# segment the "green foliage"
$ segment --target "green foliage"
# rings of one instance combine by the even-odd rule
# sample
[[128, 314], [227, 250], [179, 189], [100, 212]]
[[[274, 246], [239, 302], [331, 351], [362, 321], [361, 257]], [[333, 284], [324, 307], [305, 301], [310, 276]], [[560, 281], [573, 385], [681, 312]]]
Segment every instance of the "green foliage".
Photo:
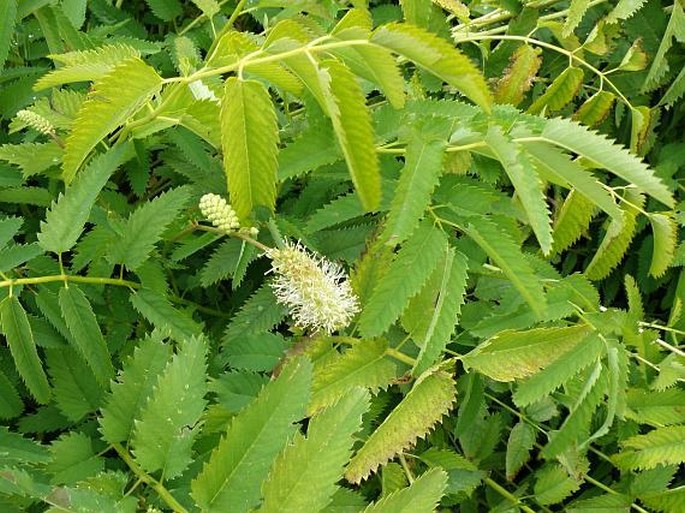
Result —
[[5, 336], [17, 369], [27, 387], [36, 400], [41, 403], [47, 403], [50, 398], [50, 388], [36, 349], [33, 333], [26, 313], [18, 299], [14, 296], [8, 296], [0, 304], [0, 320], [2, 324], [2, 330]]
[[96, 81], [79, 111], [70, 134], [66, 142], [63, 169], [65, 183], [70, 183], [91, 150], [106, 136], [130, 117], [158, 91], [161, 85], [161, 78], [153, 69], [138, 58], [129, 58], [114, 66], [111, 70]]
[[[426, 0], [327, 2], [0, 0], [0, 511], [41, 513], [241, 511], [371, 512], [492, 511], [683, 511], [684, 401], [685, 265], [682, 120], [684, 19], [682, 3], [637, 0], [514, 2]], [[227, 200], [241, 223], [227, 232], [205, 198], [210, 193]]]
[[297, 360], [284, 367], [278, 379], [266, 386], [254, 401], [232, 420], [224, 436], [199, 474], [192, 483], [193, 497], [205, 511], [225, 511], [228, 507], [236, 511], [249, 511], [259, 501], [261, 481], [266, 478], [277, 454], [283, 449], [295, 431], [294, 422], [302, 418], [308, 398], [311, 379], [311, 364], [306, 360]]
[[41, 231], [38, 235], [38, 239], [44, 250], [60, 253], [70, 250], [79, 238], [90, 215], [91, 210], [99, 193], [115, 170], [126, 160], [126, 155], [130, 150], [129, 145], [121, 145], [111, 151], [94, 158], [84, 172], [51, 207], [47, 213], [45, 222], [41, 222]]
[[425, 436], [433, 427], [453, 406], [456, 393], [451, 375], [447, 369], [435, 368], [427, 371], [419, 377], [409, 393], [404, 397], [402, 401], [370, 436], [351, 460], [346, 470], [345, 476], [350, 482], [357, 483], [364, 479], [395, 455], [413, 445], [417, 438]]
[[354, 388], [336, 402], [310, 419], [307, 431], [307, 438], [296, 436], [295, 441], [283, 451], [275, 462], [272, 470], [262, 489], [264, 502], [258, 511], [266, 512], [273, 511], [281, 512], [318, 511], [326, 506], [337, 487], [335, 483], [343, 476], [343, 467], [349, 459], [354, 434], [361, 426], [362, 415], [368, 408], [369, 394], [362, 389]]
[[171, 478], [178, 476], [192, 461], [192, 446], [199, 429], [198, 422], [204, 410], [206, 389], [206, 342], [201, 338], [190, 338], [182, 345], [161, 372], [135, 422], [131, 442], [134, 454], [140, 466], [150, 473], [161, 469], [163, 477]]
[[263, 85], [255, 81], [245, 81], [230, 77], [225, 84], [224, 97], [228, 100], [222, 103], [221, 117], [222, 129], [222, 145], [225, 167], [232, 204], [241, 219], [247, 219], [255, 207], [260, 206], [273, 210], [276, 197], [276, 155], [278, 140], [277, 126], [272, 103], [267, 90]]

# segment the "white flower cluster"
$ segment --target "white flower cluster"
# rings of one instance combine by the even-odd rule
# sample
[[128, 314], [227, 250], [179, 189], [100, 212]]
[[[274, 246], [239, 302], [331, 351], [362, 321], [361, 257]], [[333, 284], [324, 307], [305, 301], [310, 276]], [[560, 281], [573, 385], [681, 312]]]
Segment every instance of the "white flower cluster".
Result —
[[28, 126], [45, 135], [54, 135], [55, 131], [53, 125], [46, 119], [42, 116], [29, 110], [19, 110], [16, 114], [17, 118]]
[[285, 248], [269, 250], [268, 255], [272, 260], [272, 272], [276, 275], [271, 285], [278, 302], [288, 307], [296, 326], [316, 332], [320, 330], [331, 333], [347, 326], [359, 309], [358, 300], [352, 289], [345, 273], [339, 265], [309, 252], [300, 244], [286, 243]]
[[226, 232], [236, 231], [240, 229], [240, 223], [236, 213], [224, 198], [216, 194], [209, 193], [202, 196], [199, 203], [199, 207], [204, 217], [216, 227]]

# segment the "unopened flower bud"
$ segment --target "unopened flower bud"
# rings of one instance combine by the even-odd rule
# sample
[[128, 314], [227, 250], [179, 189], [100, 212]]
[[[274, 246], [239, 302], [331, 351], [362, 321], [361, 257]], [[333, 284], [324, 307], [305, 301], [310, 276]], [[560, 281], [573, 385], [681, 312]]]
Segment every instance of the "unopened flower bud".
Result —
[[17, 118], [24, 123], [35, 130], [45, 135], [55, 135], [55, 130], [52, 124], [45, 118], [39, 114], [28, 110], [19, 110], [16, 114]]
[[199, 206], [200, 210], [207, 220], [211, 222], [214, 226], [226, 232], [237, 231], [240, 227], [240, 223], [236, 213], [226, 200], [218, 194], [206, 194], [200, 199]]

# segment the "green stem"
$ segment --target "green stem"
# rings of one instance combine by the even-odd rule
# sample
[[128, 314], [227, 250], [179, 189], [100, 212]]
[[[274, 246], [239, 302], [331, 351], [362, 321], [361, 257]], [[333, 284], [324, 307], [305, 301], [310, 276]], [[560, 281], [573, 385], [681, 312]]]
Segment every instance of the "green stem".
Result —
[[101, 285], [110, 285], [123, 286], [135, 289], [138, 289], [142, 286], [138, 283], [118, 278], [94, 277], [60, 274], [58, 275], [51, 275], [35, 277], [10, 279], [0, 281], [0, 288], [7, 287], [13, 287], [23, 285], [31, 285], [62, 281], [66, 283], [68, 282], [83, 283]]
[[163, 484], [152, 477], [143, 470], [133, 459], [125, 448], [119, 443], [114, 443], [112, 446], [121, 458], [138, 478], [156, 491], [162, 500], [176, 513], [189, 513], [173, 496], [163, 485]]
[[535, 513], [535, 511], [524, 504], [523, 504], [521, 500], [489, 477], [486, 477], [483, 481], [495, 491], [515, 505], [523, 511], [527, 513]]
[[251, 244], [266, 253], [270, 252], [274, 248], [271, 248], [243, 233], [239, 232], [227, 232], [223, 230], [213, 227], [203, 225], [199, 224], [193, 224], [194, 228], [199, 231], [204, 231], [221, 235], [229, 236], [243, 240]]
[[353, 46], [372, 45], [369, 41], [364, 39], [358, 40], [336, 41], [331, 43], [317, 44], [326, 38], [322, 38], [313, 41], [308, 45], [283, 52], [269, 55], [262, 57], [255, 57], [257, 54], [262, 55], [261, 51], [250, 54], [231, 64], [222, 67], [210, 69], [202, 69], [186, 77], [174, 77], [163, 80], [164, 83], [172, 83], [177, 82], [190, 83], [205, 78], [224, 74], [248, 67], [251, 65], [259, 65], [271, 63], [309, 52], [322, 52], [338, 48], [343, 48]]
[[396, 359], [397, 360], [407, 364], [413, 367], [416, 363], [416, 360], [401, 352], [389, 347], [386, 350], [386, 354]]
[[478, 42], [486, 40], [507, 40], [518, 41], [542, 47], [565, 55], [593, 72], [609, 85], [613, 89], [616, 94], [630, 109], [634, 109], [631, 103], [614, 83], [601, 71], [577, 55], [573, 52], [566, 50], [555, 45], [526, 36], [510, 35], [485, 35], [475, 34], [471, 36], [459, 37], [454, 40], [458, 43], [467, 42]]

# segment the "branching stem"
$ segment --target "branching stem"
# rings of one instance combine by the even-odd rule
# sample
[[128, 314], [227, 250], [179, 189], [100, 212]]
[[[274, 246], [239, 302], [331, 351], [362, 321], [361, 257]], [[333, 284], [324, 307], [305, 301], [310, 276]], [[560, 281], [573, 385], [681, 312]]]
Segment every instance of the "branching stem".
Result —
[[120, 457], [140, 480], [155, 490], [163, 501], [176, 513], [188, 513], [188, 510], [179, 503], [168, 490], [164, 487], [162, 483], [158, 481], [145, 472], [133, 459], [127, 450], [119, 443], [114, 443], [112, 446]]

